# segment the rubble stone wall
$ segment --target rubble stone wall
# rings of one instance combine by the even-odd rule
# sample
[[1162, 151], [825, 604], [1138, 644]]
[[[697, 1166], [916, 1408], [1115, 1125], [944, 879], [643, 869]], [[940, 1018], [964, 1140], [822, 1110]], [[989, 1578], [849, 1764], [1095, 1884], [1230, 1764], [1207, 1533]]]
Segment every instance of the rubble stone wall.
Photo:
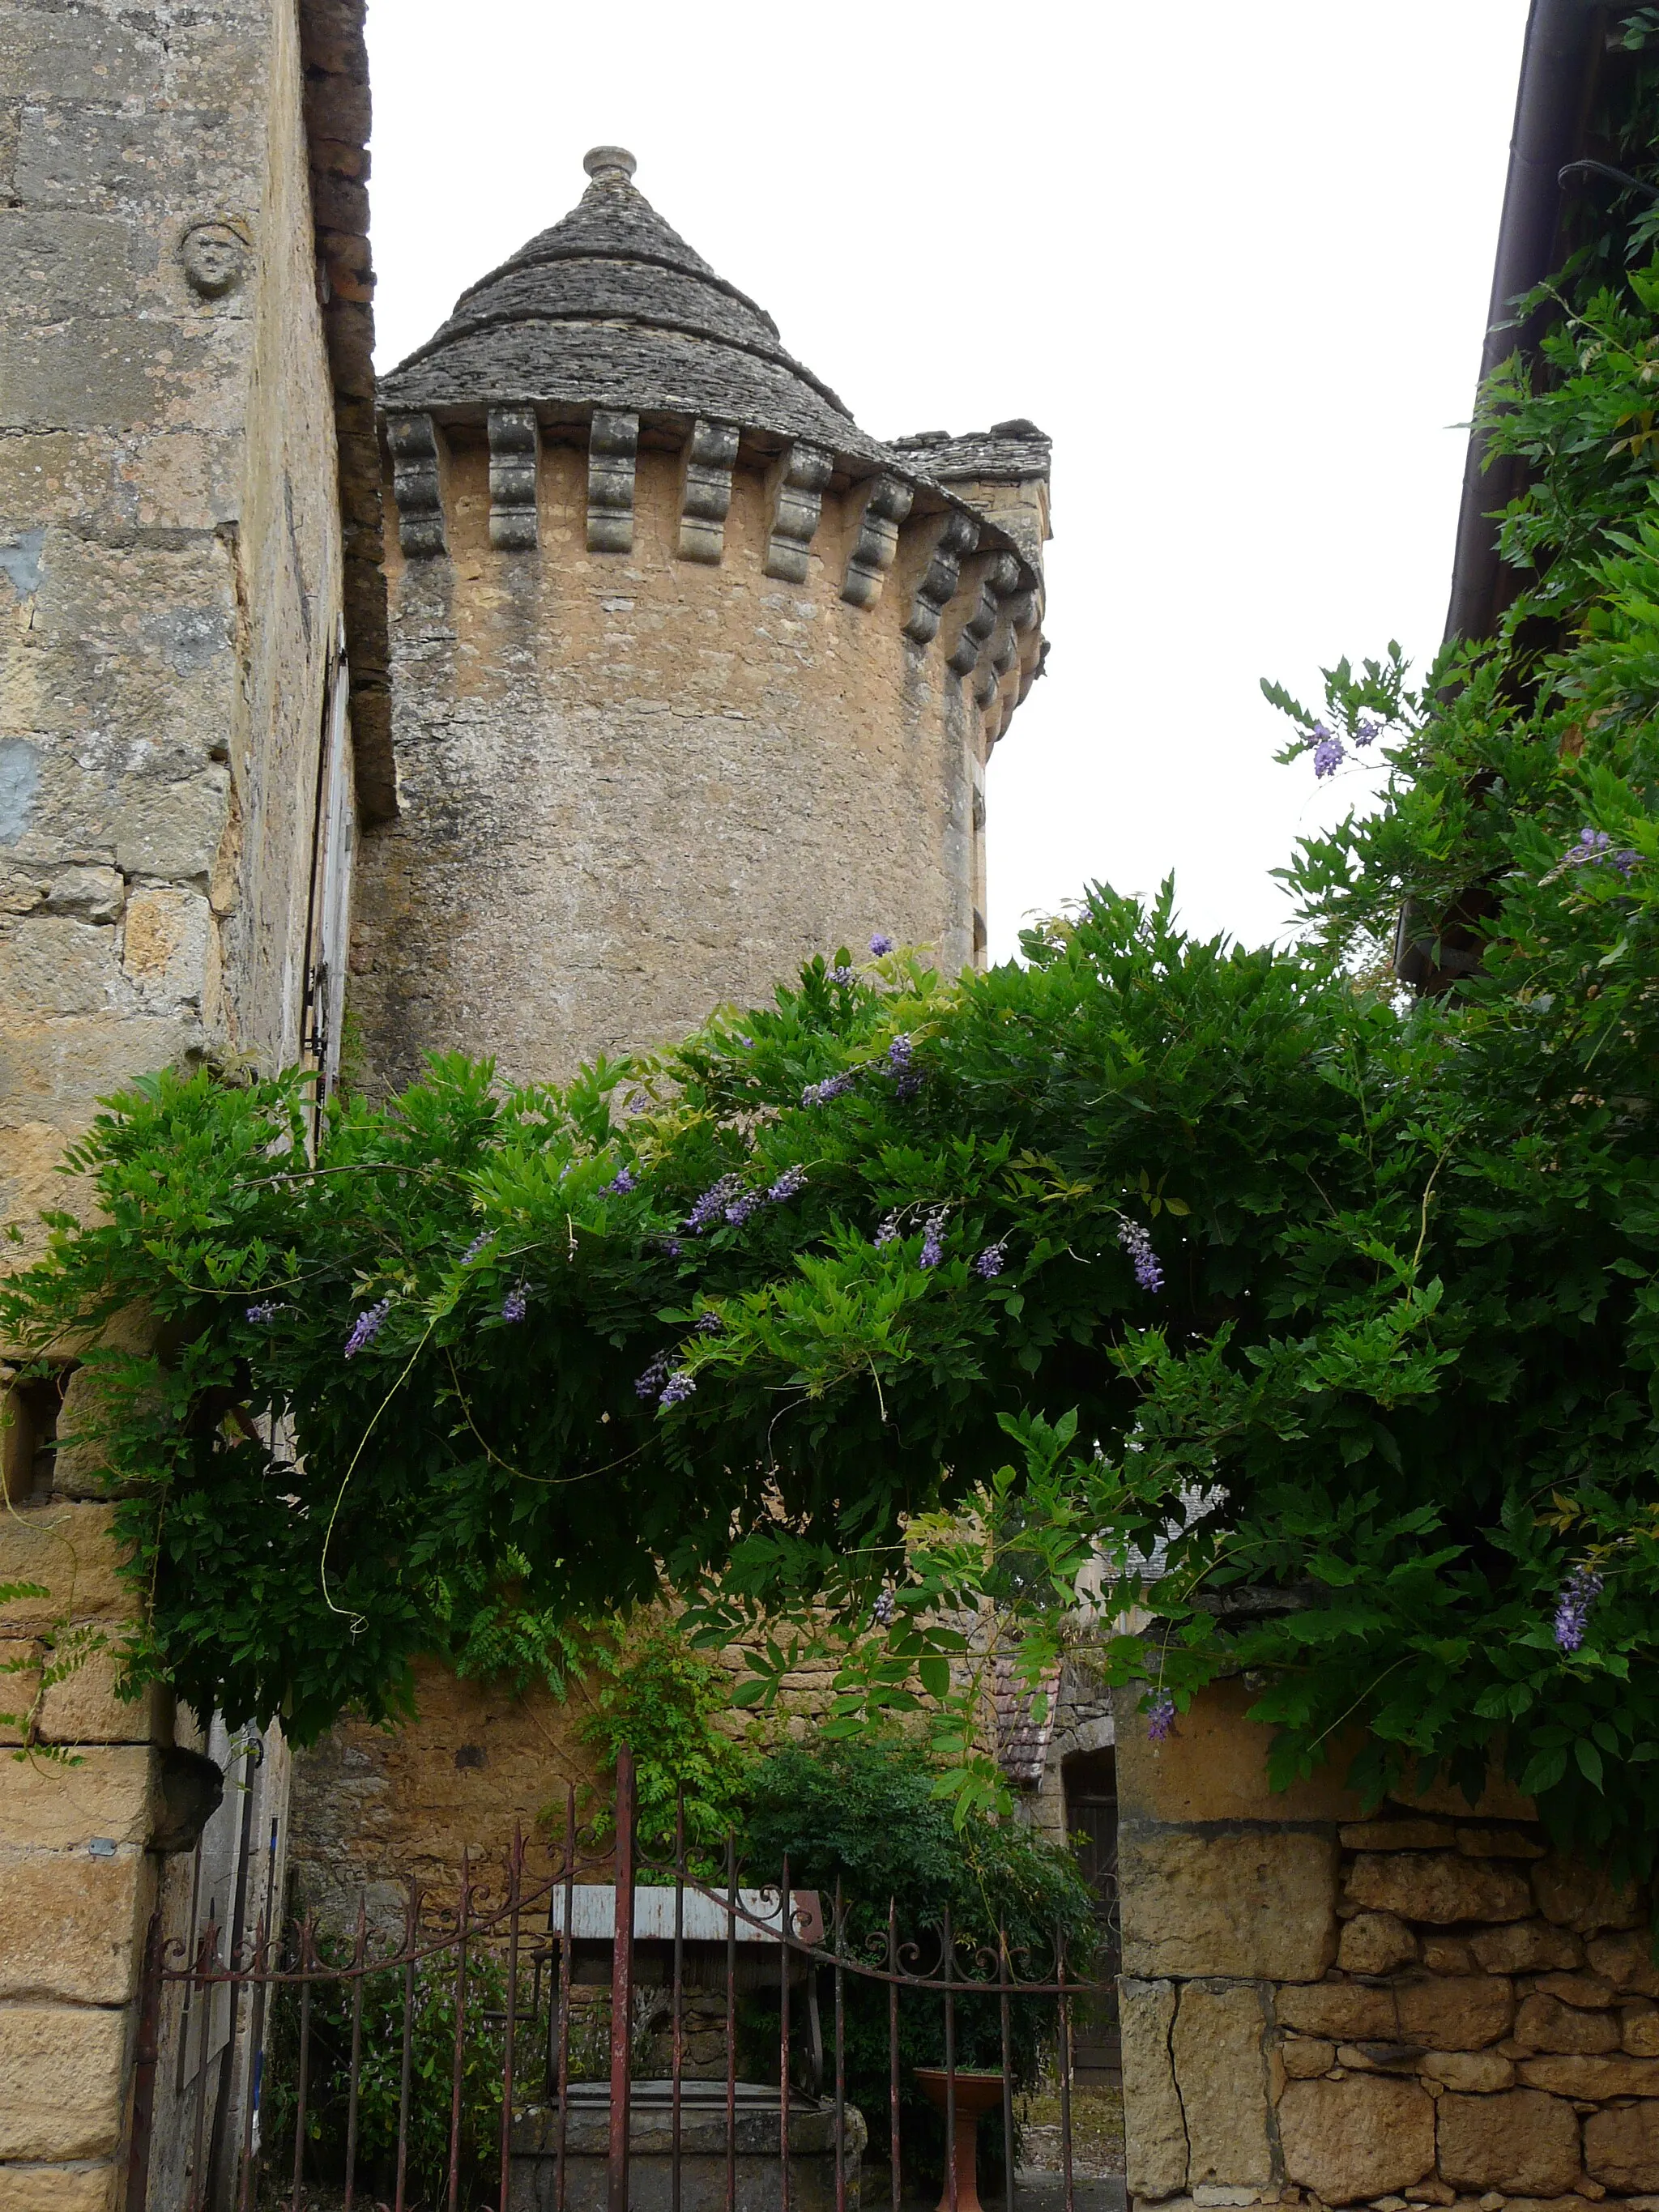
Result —
[[1342, 1764], [1280, 1796], [1265, 1784], [1266, 1732], [1244, 1719], [1248, 1692], [1224, 1683], [1198, 1701], [1167, 1744], [1152, 1745], [1129, 1699], [1119, 1714], [1120, 1856], [1124, 1936], [1121, 2012], [1129, 2188], [1137, 2202], [1170, 2207], [1275, 2203], [1457, 2206], [1463, 2212], [1586, 2212], [1596, 2203], [1659, 2207], [1659, 1977], [1649, 1942], [1647, 1899], [1550, 1852], [1529, 1803], [1496, 1784], [1474, 1810], [1449, 1790], [1366, 1815], [1336, 1781]]
[[1045, 1747], [1040, 1780], [1024, 1800], [1024, 1810], [1032, 1826], [1055, 1842], [1064, 1840], [1067, 1832], [1064, 1771], [1066, 1759], [1075, 1755], [1097, 1753], [1115, 1747], [1115, 1728], [1112, 1691], [1097, 1679], [1086, 1663], [1068, 1659], [1061, 1668], [1052, 1719], [1052, 1729]]
[[[463, 1680], [436, 1662], [421, 1662], [416, 1669], [416, 1720], [392, 1731], [348, 1717], [295, 1758], [290, 1848], [296, 1899], [341, 1927], [351, 1925], [361, 1889], [383, 1922], [400, 1916], [410, 1879], [437, 1892], [456, 1887], [464, 1850], [500, 1864], [514, 1831], [556, 1844], [562, 1838], [566, 1790], [576, 1790], [580, 1820], [589, 1820], [609, 1790], [597, 1753], [581, 1740], [581, 1728], [592, 1709], [589, 1691], [578, 1678], [563, 1700], [538, 1686], [518, 1693], [500, 1681]], [[803, 1729], [830, 1710], [835, 1668], [827, 1662], [803, 1668], [785, 1678], [778, 1716], [766, 1725], [768, 1737]], [[735, 1708], [727, 1724], [738, 1736], [760, 1725]], [[735, 1679], [746, 1670], [739, 1651], [723, 1655]]]

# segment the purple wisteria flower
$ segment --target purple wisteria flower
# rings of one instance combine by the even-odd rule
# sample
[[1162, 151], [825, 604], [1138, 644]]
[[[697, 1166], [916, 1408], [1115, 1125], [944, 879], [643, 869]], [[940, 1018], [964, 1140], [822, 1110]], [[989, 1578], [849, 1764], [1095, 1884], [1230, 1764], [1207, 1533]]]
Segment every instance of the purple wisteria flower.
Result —
[[635, 1381], [635, 1395], [644, 1401], [654, 1401], [660, 1395], [670, 1371], [671, 1358], [666, 1352], [658, 1355]]
[[1606, 862], [1613, 866], [1627, 878], [1640, 860], [1640, 854], [1631, 848], [1613, 849], [1611, 836], [1605, 831], [1594, 830], [1587, 826], [1581, 832], [1577, 840], [1568, 847], [1563, 860], [1571, 866]]
[[719, 1312], [713, 1310], [706, 1310], [697, 1318], [694, 1325], [694, 1334], [707, 1337], [722, 1333], [726, 1325], [724, 1316]]
[[1164, 1274], [1145, 1225], [1120, 1216], [1119, 1243], [1131, 1258], [1137, 1284], [1144, 1291], [1154, 1294], [1163, 1287]]
[[851, 1089], [857, 1080], [856, 1070], [843, 1070], [804, 1089], [801, 1100], [803, 1107], [825, 1104]]
[[929, 1215], [925, 1224], [922, 1247], [919, 1258], [919, 1266], [924, 1269], [931, 1269], [939, 1266], [945, 1255], [945, 1224], [948, 1216], [945, 1209], [938, 1209]]
[[878, 932], [872, 936], [869, 944], [872, 955], [879, 958], [894, 950], [894, 940], [885, 933]]
[[856, 971], [847, 964], [838, 964], [830, 971], [829, 980], [833, 983], [842, 988], [851, 988], [857, 983]]
[[741, 1179], [737, 1174], [729, 1174], [720, 1179], [701, 1195], [684, 1221], [684, 1226], [694, 1235], [701, 1235], [722, 1218], [728, 1205], [741, 1187]]
[[734, 1226], [741, 1226], [763, 1202], [762, 1194], [749, 1190], [743, 1190], [724, 1207], [724, 1218], [727, 1223]]
[[1583, 1643], [1591, 1607], [1603, 1588], [1603, 1578], [1589, 1568], [1582, 1565], [1575, 1569], [1559, 1595], [1553, 1625], [1554, 1638], [1559, 1650], [1571, 1654], [1578, 1650]]
[[887, 1067], [893, 1079], [894, 1095], [896, 1098], [904, 1099], [913, 1097], [921, 1089], [923, 1079], [921, 1071], [914, 1066], [914, 1039], [907, 1033], [901, 1033], [890, 1042], [887, 1054]]
[[665, 1256], [677, 1259], [682, 1255], [684, 1248], [681, 1240], [677, 1237], [670, 1237], [662, 1240], [660, 1249]]
[[896, 1608], [895, 1593], [890, 1589], [884, 1589], [876, 1599], [872, 1608], [872, 1626], [884, 1629], [891, 1626]]
[[365, 1310], [357, 1318], [343, 1348], [343, 1358], [353, 1358], [378, 1334], [390, 1311], [390, 1298], [383, 1298]]
[[784, 1203], [793, 1199], [805, 1185], [808, 1179], [805, 1169], [799, 1164], [793, 1164], [784, 1170], [766, 1191], [765, 1197], [769, 1203]]
[[990, 1280], [1000, 1274], [1006, 1264], [1006, 1239], [989, 1244], [977, 1256], [973, 1264], [975, 1273], [983, 1279]]
[[625, 1165], [619, 1169], [613, 1179], [602, 1188], [605, 1194], [625, 1194], [633, 1190], [636, 1184], [636, 1177], [629, 1168]]
[[503, 1300], [501, 1307], [501, 1319], [509, 1323], [519, 1323], [525, 1318], [528, 1293], [524, 1285], [519, 1285], [509, 1291]]
[[1173, 1734], [1176, 1713], [1175, 1701], [1167, 1692], [1160, 1692], [1153, 1700], [1147, 1712], [1147, 1738], [1153, 1742], [1167, 1741]]
[[874, 1245], [878, 1248], [884, 1247], [896, 1240], [899, 1232], [899, 1212], [895, 1210], [885, 1216], [878, 1226], [873, 1240]]
[[671, 1374], [662, 1390], [659, 1403], [665, 1408], [682, 1403], [695, 1393], [696, 1382], [690, 1373], [682, 1370]]
[[1333, 775], [1345, 757], [1345, 748], [1341, 739], [1322, 722], [1317, 722], [1309, 733], [1314, 739], [1313, 766], [1316, 779], [1324, 779]]
[[1368, 746], [1382, 734], [1382, 726], [1368, 717], [1363, 717], [1355, 724], [1352, 734], [1354, 744], [1358, 747]]
[[460, 1265], [470, 1266], [490, 1241], [493, 1232], [486, 1229], [476, 1236], [462, 1255]]
[[735, 1035], [734, 1041], [738, 1047], [745, 1050], [753, 1050], [755, 1042], [752, 1036], [739, 1033]]
[[270, 1300], [251, 1305], [246, 1310], [246, 1319], [250, 1324], [263, 1325], [270, 1322], [281, 1309], [283, 1302]]

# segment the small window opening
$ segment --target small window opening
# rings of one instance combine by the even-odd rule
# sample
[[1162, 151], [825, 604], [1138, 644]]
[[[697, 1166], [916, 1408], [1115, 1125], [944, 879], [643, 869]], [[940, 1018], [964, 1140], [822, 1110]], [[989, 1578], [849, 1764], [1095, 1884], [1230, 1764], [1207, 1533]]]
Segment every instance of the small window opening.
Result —
[[49, 1376], [12, 1382], [0, 1391], [0, 1491], [7, 1504], [16, 1506], [43, 1503], [51, 1498], [58, 1419], [71, 1368], [67, 1364]]

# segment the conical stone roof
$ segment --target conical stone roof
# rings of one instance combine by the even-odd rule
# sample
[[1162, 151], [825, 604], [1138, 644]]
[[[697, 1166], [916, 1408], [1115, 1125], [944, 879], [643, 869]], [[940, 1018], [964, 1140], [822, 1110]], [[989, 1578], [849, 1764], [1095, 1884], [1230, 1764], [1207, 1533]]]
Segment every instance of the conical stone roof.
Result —
[[[632, 181], [634, 158], [621, 149], [599, 148], [586, 158], [591, 181], [579, 205], [463, 294], [441, 329], [380, 381], [381, 404], [395, 411], [541, 402], [711, 418], [822, 445], [841, 454], [892, 467], [897, 458], [859, 429], [838, 396], [784, 349], [771, 317], [716, 273], [658, 214]], [[913, 459], [896, 463], [902, 474], [921, 474]]]

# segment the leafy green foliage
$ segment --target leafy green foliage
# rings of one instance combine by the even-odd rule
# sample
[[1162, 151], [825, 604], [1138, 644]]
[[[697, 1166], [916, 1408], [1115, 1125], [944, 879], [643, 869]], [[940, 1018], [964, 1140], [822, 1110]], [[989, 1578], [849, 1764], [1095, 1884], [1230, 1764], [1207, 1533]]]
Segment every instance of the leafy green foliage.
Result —
[[[1012, 1969], [1030, 1980], [1050, 1979], [1062, 1944], [1069, 1973], [1085, 1978], [1093, 1960], [1094, 1904], [1068, 1852], [1046, 1844], [1021, 1826], [973, 1812], [958, 1824], [934, 1787], [936, 1764], [923, 1749], [889, 1730], [852, 1741], [789, 1743], [757, 1764], [750, 1780], [744, 1852], [750, 1879], [778, 1881], [787, 1856], [792, 1886], [817, 1888], [829, 1921], [839, 1882], [844, 1915], [841, 1948], [884, 1966], [887, 1962], [890, 1903], [904, 1970], [938, 1975], [941, 1967], [940, 1935], [947, 1915], [957, 1942], [957, 1972], [994, 1977], [999, 1927], [1006, 1935]], [[842, 1978], [848, 2096], [864, 2112], [878, 2150], [888, 2141], [889, 2008], [887, 1985], [850, 1973]], [[914, 2083], [912, 2069], [944, 2063], [944, 2001], [908, 1991], [901, 1996], [902, 2128], [912, 2158], [943, 2140], [936, 2117]], [[1054, 2001], [1026, 1997], [1012, 2002], [1010, 2055], [1016, 2087], [1030, 2088], [1056, 2033]], [[1000, 2070], [1003, 2061], [997, 2002], [964, 1996], [956, 2002], [957, 2060], [963, 2067]]]
[[[1453, 647], [1416, 687], [1400, 653], [1331, 669], [1319, 718], [1270, 686], [1297, 727], [1287, 750], [1376, 744], [1389, 772], [1381, 806], [1303, 846], [1288, 872], [1309, 931], [1300, 946], [1253, 951], [1177, 931], [1169, 888], [1147, 910], [1105, 890], [1024, 941], [1024, 961], [946, 983], [903, 953], [811, 963], [771, 1006], [725, 1012], [658, 1058], [592, 1066], [566, 1088], [501, 1092], [488, 1064], [449, 1058], [389, 1105], [337, 1104], [310, 1159], [304, 1082], [165, 1075], [112, 1105], [69, 1162], [95, 1179], [100, 1218], [58, 1220], [47, 1260], [0, 1290], [0, 1328], [39, 1350], [142, 1300], [161, 1331], [153, 1358], [101, 1352], [134, 1573], [151, 1599], [146, 1668], [234, 1722], [277, 1712], [301, 1741], [349, 1705], [396, 1714], [422, 1651], [561, 1681], [576, 1623], [672, 1589], [696, 1636], [750, 1643], [757, 1706], [814, 1650], [836, 1661], [832, 1739], [919, 1718], [963, 1828], [1006, 1802], [982, 1729], [987, 1674], [1004, 1657], [1032, 1692], [1078, 1623], [1070, 1599], [1086, 1571], [1151, 1623], [1132, 1637], [1086, 1618], [1080, 1633], [1162, 1724], [1219, 1672], [1251, 1669], [1281, 1780], [1361, 1740], [1352, 1773], [1370, 1795], [1443, 1769], [1474, 1792], [1497, 1757], [1567, 1847], [1647, 1871], [1659, 1832], [1659, 509], [1655, 503], [1659, 266], [1617, 274], [1588, 249], [1578, 276], [1542, 301], [1556, 322], [1542, 375], [1507, 368], [1482, 402], [1491, 450], [1525, 459], [1531, 483], [1499, 524], [1519, 588], [1496, 640]], [[1402, 908], [1437, 989], [1407, 1003], [1376, 961]], [[1581, 1638], [1557, 1635], [1558, 1600], [1595, 1577]]]
[[731, 1710], [730, 1672], [692, 1646], [668, 1623], [649, 1622], [635, 1631], [594, 1639], [589, 1649], [588, 1677], [593, 1709], [580, 1729], [581, 1739], [601, 1751], [608, 1771], [614, 1772], [617, 1752], [625, 1742], [634, 1753], [639, 1844], [650, 1855], [672, 1857], [681, 1818], [684, 1844], [695, 1861], [706, 1861], [738, 1825], [750, 1759], [745, 1746], [718, 1726], [718, 1717]]
[[[409, 2200], [434, 2204], [446, 2200], [452, 2120], [458, 1991], [454, 1958], [447, 1953], [417, 1966], [410, 2013], [410, 2074], [408, 2145]], [[459, 2165], [464, 2204], [493, 2202], [498, 2190], [505, 1978], [489, 1956], [475, 1948], [469, 1956], [463, 2025]], [[395, 2179], [404, 2026], [404, 1975], [399, 1968], [365, 1977], [361, 2021], [358, 2118], [358, 2187], [391, 2197]], [[306, 2172], [309, 2179], [343, 2180], [349, 2114], [353, 1996], [351, 1982], [317, 1979], [311, 1983], [306, 2124]], [[273, 2004], [264, 2117], [264, 2156], [277, 2174], [291, 2173], [297, 2103], [301, 2004], [295, 1984], [283, 1984]], [[522, 2014], [518, 2024], [522, 2049], [536, 2050], [536, 2023]]]

